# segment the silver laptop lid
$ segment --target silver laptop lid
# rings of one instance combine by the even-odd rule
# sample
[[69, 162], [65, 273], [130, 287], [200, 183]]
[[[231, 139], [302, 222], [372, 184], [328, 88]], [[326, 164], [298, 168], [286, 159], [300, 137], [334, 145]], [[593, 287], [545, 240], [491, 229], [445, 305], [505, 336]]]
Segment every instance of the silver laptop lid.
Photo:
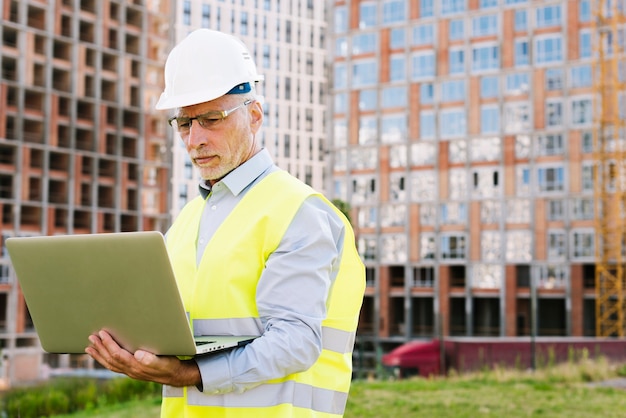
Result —
[[89, 344], [88, 336], [101, 329], [109, 331], [119, 344], [131, 352], [142, 349], [161, 355], [193, 355], [197, 351], [170, 263], [162, 234], [155, 231], [101, 234], [10, 238], [5, 242], [43, 349], [51, 353], [82, 353]]

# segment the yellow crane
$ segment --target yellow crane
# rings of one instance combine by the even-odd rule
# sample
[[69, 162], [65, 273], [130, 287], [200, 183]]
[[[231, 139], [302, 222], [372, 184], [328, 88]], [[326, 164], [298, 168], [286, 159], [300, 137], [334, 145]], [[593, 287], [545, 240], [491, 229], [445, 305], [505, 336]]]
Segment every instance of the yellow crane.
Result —
[[623, 337], [626, 333], [626, 167], [626, 57], [624, 53], [626, 40], [626, 0], [598, 0], [591, 3], [595, 6], [593, 23], [595, 40], [594, 81], [594, 127], [595, 180], [596, 260], [595, 278], [596, 292], [596, 335], [603, 337]]

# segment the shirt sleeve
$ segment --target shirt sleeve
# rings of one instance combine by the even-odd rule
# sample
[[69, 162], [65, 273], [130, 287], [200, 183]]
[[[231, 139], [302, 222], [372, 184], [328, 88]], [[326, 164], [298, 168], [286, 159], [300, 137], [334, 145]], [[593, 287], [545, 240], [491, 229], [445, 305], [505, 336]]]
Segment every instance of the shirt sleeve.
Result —
[[246, 346], [212, 356], [196, 358], [201, 375], [203, 393], [216, 394], [231, 392], [242, 392], [269, 380], [283, 377], [289, 374], [306, 370], [314, 364], [322, 351], [322, 322], [325, 317], [328, 296], [339, 267], [340, 257], [343, 246], [344, 224], [334, 211], [318, 197], [309, 197], [303, 204], [292, 221], [275, 252], [269, 258], [258, 284], [256, 297], [257, 307], [264, 330], [262, 335]]

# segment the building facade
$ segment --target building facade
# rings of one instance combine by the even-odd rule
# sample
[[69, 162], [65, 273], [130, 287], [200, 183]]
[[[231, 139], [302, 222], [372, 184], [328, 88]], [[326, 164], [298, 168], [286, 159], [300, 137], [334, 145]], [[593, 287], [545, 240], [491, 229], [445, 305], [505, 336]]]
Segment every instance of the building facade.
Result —
[[[264, 95], [264, 105], [265, 119], [258, 140], [271, 154], [277, 165], [321, 192], [326, 184], [327, 168], [325, 163], [329, 125], [326, 120], [328, 101], [327, 3], [308, 0], [261, 0], [249, 1], [184, 0], [176, 2], [175, 22], [175, 34], [176, 44], [190, 32], [201, 27], [223, 31], [237, 36], [246, 44], [254, 58], [259, 73], [265, 76], [265, 80], [259, 84], [260, 94]], [[174, 145], [172, 215], [174, 217], [188, 200], [198, 194], [198, 177], [181, 142], [176, 140]]]
[[[2, 43], [0, 58], [0, 230], [3, 241], [10, 236], [98, 233], [144, 230], [165, 230], [170, 223], [168, 211], [169, 201], [170, 158], [165, 115], [152, 110], [162, 90], [162, 69], [169, 46], [169, 29], [170, 3], [165, 1], [69, 0], [5, 0], [0, 8]], [[89, 366], [86, 356], [49, 355], [43, 358], [33, 326], [4, 246], [0, 262], [0, 345], [3, 355], [0, 369], [2, 382], [23, 382], [40, 378], [44, 364], [53, 369], [79, 365]]]
[[531, 0], [340, 0], [332, 1], [332, 141], [331, 154], [333, 196], [350, 203], [360, 252], [366, 262], [368, 284], [357, 341], [363, 366], [374, 366], [375, 353], [389, 350], [406, 340], [442, 336], [595, 336], [593, 129], [593, 68], [592, 13], [590, 0], [535, 1]]

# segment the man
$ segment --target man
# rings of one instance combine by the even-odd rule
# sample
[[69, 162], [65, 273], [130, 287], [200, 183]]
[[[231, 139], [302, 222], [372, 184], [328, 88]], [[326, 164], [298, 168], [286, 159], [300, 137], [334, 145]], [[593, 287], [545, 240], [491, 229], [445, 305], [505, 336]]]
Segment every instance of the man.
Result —
[[356, 251], [353, 232], [345, 217], [324, 197], [274, 165], [269, 154], [255, 139], [263, 120], [262, 104], [254, 85], [261, 79], [247, 49], [238, 39], [224, 33], [202, 29], [192, 33], [171, 51], [165, 66], [165, 90], [157, 104], [157, 109], [175, 109], [177, 115], [169, 120], [183, 141], [191, 159], [202, 175], [201, 195], [187, 204], [167, 233], [167, 245], [181, 294], [195, 334], [258, 335], [257, 339], [244, 347], [214, 355], [182, 360], [176, 357], [158, 356], [140, 350], [133, 353], [124, 350], [104, 331], [91, 336], [87, 353], [107, 368], [135, 378], [164, 384], [162, 417], [336, 417], [343, 416], [351, 379], [351, 359], [357, 322], [364, 290], [364, 267]]

